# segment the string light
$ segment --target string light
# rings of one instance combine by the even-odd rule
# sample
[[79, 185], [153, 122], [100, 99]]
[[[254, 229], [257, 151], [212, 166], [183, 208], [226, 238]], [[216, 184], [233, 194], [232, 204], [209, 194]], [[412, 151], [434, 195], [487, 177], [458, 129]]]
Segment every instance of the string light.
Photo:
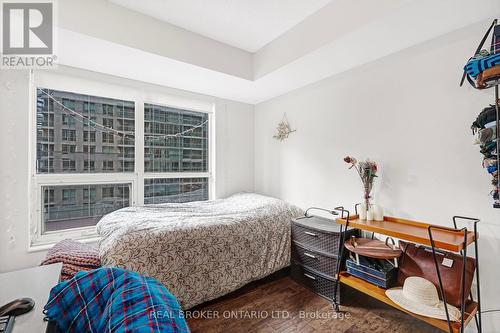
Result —
[[181, 132], [174, 134], [169, 134], [163, 135], [161, 134], [145, 135], [147, 137], [153, 137], [156, 139], [167, 138], [171, 138], [180, 137], [188, 133], [193, 131], [198, 128], [202, 127], [209, 122], [206, 119], [205, 121], [195, 126]]
[[[47, 97], [60, 106], [78, 121], [96, 130], [101, 130], [113, 135], [122, 137], [124, 136], [135, 137], [134, 132], [120, 131], [103, 125], [96, 122], [69, 108], [60, 102], [51, 95], [48, 91], [49, 90], [39, 89], [47, 95]], [[202, 127], [208, 123], [208, 119], [197, 125], [187, 129], [175, 134], [151, 134], [145, 135], [145, 137], [157, 139], [161, 139], [176, 138], [180, 137], [197, 129]]]

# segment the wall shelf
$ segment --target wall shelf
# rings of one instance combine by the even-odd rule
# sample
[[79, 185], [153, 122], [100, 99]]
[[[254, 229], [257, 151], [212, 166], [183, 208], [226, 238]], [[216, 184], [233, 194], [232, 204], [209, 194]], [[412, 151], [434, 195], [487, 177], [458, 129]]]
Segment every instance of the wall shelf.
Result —
[[[411, 242], [431, 246], [428, 230], [428, 226], [436, 226], [430, 224], [392, 217], [385, 217], [384, 221], [368, 221], [359, 219], [356, 215], [349, 218], [349, 227], [394, 237]], [[464, 235], [462, 231], [451, 229], [447, 230], [437, 229], [433, 230], [433, 237], [436, 248], [456, 252], [458, 252], [464, 248]], [[468, 230], [467, 235], [467, 245], [473, 243], [475, 239], [474, 232]], [[345, 226], [347, 220], [340, 218], [336, 222]]]

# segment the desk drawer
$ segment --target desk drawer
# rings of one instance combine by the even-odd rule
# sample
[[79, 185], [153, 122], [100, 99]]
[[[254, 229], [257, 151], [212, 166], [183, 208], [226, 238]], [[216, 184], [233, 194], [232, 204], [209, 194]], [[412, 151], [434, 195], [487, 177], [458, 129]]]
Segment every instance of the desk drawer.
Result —
[[334, 277], [336, 273], [337, 263], [337, 256], [332, 255], [328, 256], [313, 250], [311, 250], [295, 242], [292, 242], [292, 259], [298, 263], [309, 268], [311, 268], [330, 277]]

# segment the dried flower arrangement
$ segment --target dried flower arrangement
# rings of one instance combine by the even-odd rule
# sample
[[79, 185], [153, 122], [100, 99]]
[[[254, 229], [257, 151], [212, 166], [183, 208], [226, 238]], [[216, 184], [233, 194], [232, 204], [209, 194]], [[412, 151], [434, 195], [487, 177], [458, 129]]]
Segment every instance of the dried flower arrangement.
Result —
[[371, 198], [370, 194], [372, 190], [374, 180], [377, 176], [376, 174], [378, 170], [376, 162], [368, 160], [359, 162], [354, 158], [350, 156], [344, 157], [344, 161], [350, 165], [349, 169], [354, 167], [358, 173], [360, 177], [363, 184], [364, 190], [364, 198], [367, 209], [370, 207], [370, 198]]
[[287, 138], [288, 138], [289, 134], [294, 132], [297, 130], [292, 130], [289, 124], [287, 118], [285, 113], [280, 123], [278, 124], [277, 131], [273, 138], [277, 140], [282, 141]]

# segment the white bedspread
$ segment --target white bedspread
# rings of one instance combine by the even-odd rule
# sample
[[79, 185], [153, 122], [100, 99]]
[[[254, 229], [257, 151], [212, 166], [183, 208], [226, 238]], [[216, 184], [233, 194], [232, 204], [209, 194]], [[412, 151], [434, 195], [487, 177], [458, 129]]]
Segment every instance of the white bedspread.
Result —
[[165, 284], [168, 288], [180, 301], [185, 310], [203, 302], [222, 296], [254, 280], [262, 278], [288, 265], [290, 261], [290, 220], [302, 214], [300, 209], [277, 199], [250, 193], [241, 193], [226, 199], [178, 204], [164, 204], [124, 208], [104, 216], [96, 227], [100, 237], [100, 255], [104, 265], [125, 268], [153, 277]]

